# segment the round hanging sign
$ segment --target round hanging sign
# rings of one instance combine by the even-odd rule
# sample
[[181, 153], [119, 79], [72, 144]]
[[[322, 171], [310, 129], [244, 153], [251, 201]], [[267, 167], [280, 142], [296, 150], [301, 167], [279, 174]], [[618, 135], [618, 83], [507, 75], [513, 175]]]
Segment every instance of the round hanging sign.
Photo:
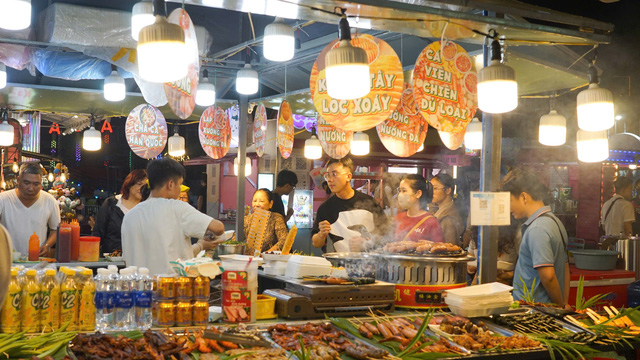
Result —
[[376, 129], [379, 137], [386, 149], [396, 156], [403, 157], [407, 157], [415, 154], [426, 138], [428, 126], [426, 120], [422, 117], [414, 99], [413, 92], [411, 85], [405, 83], [405, 87], [399, 105], [383, 123], [377, 125]]
[[363, 131], [374, 127], [387, 119], [399, 103], [403, 87], [404, 79], [401, 62], [393, 49], [384, 41], [367, 34], [361, 34], [351, 40], [352, 45], [366, 50], [368, 56], [371, 81], [371, 90], [369, 94], [361, 98], [350, 100], [340, 100], [331, 98], [327, 92], [325, 72], [325, 57], [327, 52], [339, 44], [339, 40], [335, 40], [325, 47], [316, 60], [313, 67], [310, 78], [310, 89], [315, 108], [326, 121], [338, 128], [349, 131]]
[[256, 152], [259, 157], [263, 156], [265, 149], [266, 140], [267, 120], [266, 108], [261, 102], [257, 107], [254, 119], [254, 141]]
[[464, 131], [467, 125], [472, 119], [475, 113], [477, 104], [477, 76], [473, 62], [465, 50], [459, 45], [450, 41], [445, 41], [444, 48], [441, 52], [441, 43], [437, 41], [428, 45], [419, 56], [416, 62], [413, 75], [413, 86], [414, 96], [422, 115], [428, 122], [432, 126], [438, 130], [456, 134]]
[[465, 132], [455, 133], [451, 133], [438, 130], [439, 135], [443, 143], [448, 149], [453, 150], [460, 148], [464, 140]]
[[317, 124], [317, 134], [323, 149], [330, 157], [337, 159], [341, 159], [349, 154], [353, 137], [353, 132], [339, 129], [329, 123], [322, 117], [318, 115]]
[[231, 138], [231, 131], [229, 119], [227, 113], [219, 107], [211, 106], [206, 109], [200, 118], [199, 129], [199, 138], [202, 148], [208, 156], [214, 159], [219, 159], [225, 156], [228, 152]]
[[174, 82], [164, 83], [164, 88], [168, 103], [174, 113], [181, 119], [186, 119], [192, 114], [195, 107], [195, 100], [199, 79], [199, 57], [195, 29], [194, 25], [186, 11], [180, 8], [171, 12], [167, 22], [181, 26], [184, 31], [185, 37], [185, 41], [188, 46], [188, 55], [190, 58], [187, 76]]
[[284, 100], [280, 106], [278, 114], [278, 132], [277, 136], [280, 153], [285, 160], [290, 157], [293, 148], [294, 138], [294, 127], [291, 107], [288, 101]]
[[142, 104], [135, 107], [128, 116], [125, 126], [126, 139], [132, 151], [138, 156], [145, 159], [149, 159], [156, 158], [163, 150], [167, 142], [168, 134], [167, 125], [164, 116], [156, 107], [146, 104]]

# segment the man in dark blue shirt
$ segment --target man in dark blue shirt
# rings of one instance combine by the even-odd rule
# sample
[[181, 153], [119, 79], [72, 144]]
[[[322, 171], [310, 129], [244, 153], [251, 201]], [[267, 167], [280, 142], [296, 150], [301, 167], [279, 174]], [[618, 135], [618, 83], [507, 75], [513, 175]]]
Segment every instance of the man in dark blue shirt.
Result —
[[278, 173], [276, 181], [276, 188], [271, 192], [274, 194], [273, 199], [273, 205], [271, 211], [281, 214], [284, 218], [285, 223], [290, 219], [293, 214], [293, 210], [289, 208], [286, 214], [285, 213], [284, 205], [282, 201], [282, 195], [289, 195], [295, 188], [298, 182], [297, 176], [294, 172], [287, 170], [283, 170]]

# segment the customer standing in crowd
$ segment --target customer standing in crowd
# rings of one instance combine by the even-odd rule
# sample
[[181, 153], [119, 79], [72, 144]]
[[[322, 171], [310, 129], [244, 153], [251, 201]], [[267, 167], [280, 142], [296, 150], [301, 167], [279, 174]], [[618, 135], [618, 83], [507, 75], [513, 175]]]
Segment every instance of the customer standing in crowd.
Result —
[[407, 210], [396, 215], [394, 222], [395, 228], [395, 241], [406, 241], [429, 240], [435, 242], [443, 242], [444, 239], [442, 229], [437, 219], [427, 211], [427, 206], [432, 200], [433, 191], [431, 184], [424, 179], [421, 175], [415, 174], [411, 174], [403, 177], [398, 190], [398, 204], [399, 208]]
[[11, 237], [14, 250], [24, 255], [28, 254], [28, 245], [30, 237], [35, 233], [39, 238], [40, 244], [40, 256], [51, 255], [51, 247], [56, 243], [56, 232], [61, 220], [60, 215], [60, 210], [57, 200], [50, 194], [42, 190], [42, 177], [44, 172], [40, 164], [36, 162], [27, 162], [20, 167], [17, 180], [17, 188], [0, 193], [0, 223], [6, 227]]
[[[255, 210], [258, 209], [269, 211], [269, 215], [260, 252], [273, 251], [281, 251], [288, 234], [288, 230], [281, 214], [273, 211], [274, 200], [277, 196], [267, 189], [263, 188], [257, 190], [253, 196], [252, 203], [253, 213], [245, 216], [244, 221], [244, 238], [248, 238], [251, 225], [256, 217]], [[246, 251], [253, 255], [253, 249], [246, 249]]]
[[334, 244], [345, 239], [349, 246], [339, 246], [344, 251], [352, 251], [356, 252], [379, 246], [380, 237], [373, 237], [372, 233], [379, 235], [387, 234], [388, 228], [388, 221], [379, 204], [370, 196], [354, 190], [351, 185], [351, 181], [355, 168], [353, 162], [350, 158], [346, 157], [341, 159], [331, 159], [328, 163], [327, 171], [324, 175], [330, 189], [335, 196], [331, 196], [319, 206], [312, 230], [312, 242], [314, 247], [323, 249], [323, 253], [327, 251], [327, 239], [330, 238]]
[[96, 222], [92, 231], [92, 235], [100, 237], [100, 254], [111, 253], [117, 250], [122, 250], [121, 233], [122, 222], [125, 214], [142, 201], [142, 190], [146, 185], [147, 176], [145, 169], [136, 169], [127, 175], [122, 185], [120, 194], [105, 199], [97, 215]]
[[633, 188], [633, 183], [631, 179], [626, 177], [619, 177], [614, 183], [615, 191], [615, 195], [605, 202], [602, 207], [600, 224], [604, 230], [606, 236], [615, 236], [619, 235], [628, 236], [632, 235], [632, 225], [635, 220], [635, 213], [633, 205], [630, 201]]
[[[191, 246], [190, 238], [194, 237], [199, 239], [204, 237], [207, 230], [219, 236], [224, 232], [224, 226], [221, 222], [202, 213], [187, 203], [178, 200], [185, 173], [184, 167], [174, 160], [167, 158], [150, 161], [147, 167], [147, 172], [150, 190], [150, 197], [128, 212], [123, 219], [122, 228], [122, 246], [124, 259], [129, 266], [148, 267], [151, 274], [166, 274], [172, 272], [170, 262], [180, 259], [189, 259], [193, 257], [194, 252]], [[222, 242], [222, 240], [210, 241], [212, 246]]]
[[543, 199], [548, 192], [546, 186], [542, 184], [535, 173], [528, 169], [518, 168], [511, 171], [505, 176], [500, 185], [500, 190], [510, 192], [510, 202], [511, 212], [515, 219], [527, 219], [522, 226], [522, 241], [520, 246], [519, 255], [514, 274], [514, 288], [513, 295], [516, 300], [523, 300], [525, 285], [529, 290], [536, 284], [533, 294], [534, 302], [553, 303], [561, 307], [568, 307], [570, 273], [567, 252], [567, 234], [564, 226], [556, 216], [552, 213], [551, 208], [543, 203]]
[[203, 174], [203, 176], [200, 181], [200, 189], [198, 192], [197, 205], [197, 209], [201, 212], [205, 214], [207, 214], [207, 191], [206, 174]]
[[432, 212], [441, 225], [444, 237], [444, 242], [461, 246], [462, 244], [460, 237], [466, 229], [453, 200], [453, 194], [455, 186], [455, 181], [449, 174], [440, 173], [434, 177], [430, 181], [433, 188], [433, 202], [437, 207], [437, 211]]
[[285, 215], [285, 210], [282, 198], [283, 195], [290, 195], [292, 191], [294, 191], [298, 181], [297, 175], [293, 172], [288, 170], [283, 170], [278, 173], [276, 181], [276, 187], [273, 191], [273, 205], [270, 211], [280, 214], [284, 219], [285, 224], [290, 218], [293, 214], [293, 209], [289, 208]]

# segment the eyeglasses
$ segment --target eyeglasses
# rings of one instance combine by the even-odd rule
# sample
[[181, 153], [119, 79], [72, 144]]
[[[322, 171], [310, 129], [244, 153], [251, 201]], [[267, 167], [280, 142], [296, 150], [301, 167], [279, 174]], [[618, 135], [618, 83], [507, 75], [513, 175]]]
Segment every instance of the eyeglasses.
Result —
[[336, 178], [337, 176], [346, 174], [345, 172], [341, 172], [334, 171], [330, 172], [327, 172], [323, 173], [323, 175], [324, 179], [328, 180], [330, 178]]

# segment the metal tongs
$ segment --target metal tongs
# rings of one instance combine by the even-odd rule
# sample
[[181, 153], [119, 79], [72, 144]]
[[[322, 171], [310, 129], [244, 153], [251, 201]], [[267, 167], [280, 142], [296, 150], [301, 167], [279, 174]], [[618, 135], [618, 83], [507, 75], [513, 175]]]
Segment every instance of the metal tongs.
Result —
[[266, 340], [262, 339], [255, 335], [244, 335], [224, 333], [216, 333], [208, 330], [204, 330], [203, 338], [215, 340], [228, 341], [239, 345], [243, 345], [265, 347], [272, 347], [272, 344]]

